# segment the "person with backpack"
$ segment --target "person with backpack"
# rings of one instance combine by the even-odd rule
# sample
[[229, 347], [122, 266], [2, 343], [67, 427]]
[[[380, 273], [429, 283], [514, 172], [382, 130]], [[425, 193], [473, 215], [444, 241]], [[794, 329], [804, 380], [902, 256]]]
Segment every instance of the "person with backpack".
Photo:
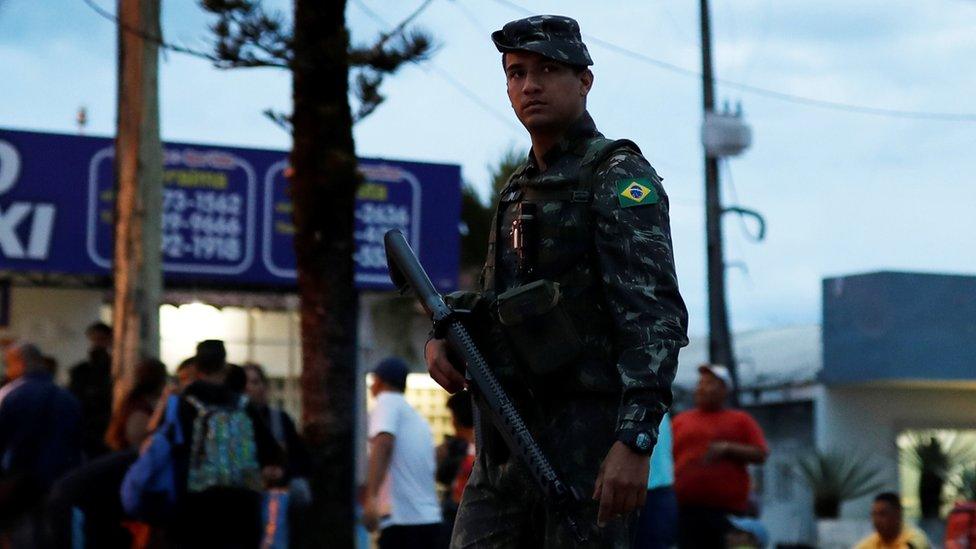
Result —
[[172, 445], [172, 454], [177, 490], [176, 503], [166, 530], [166, 539], [180, 548], [259, 548], [263, 528], [261, 491], [267, 486], [279, 484], [283, 476], [283, 458], [281, 450], [264, 421], [246, 405], [246, 399], [223, 384], [227, 353], [221, 340], [205, 340], [198, 344], [195, 360], [196, 380], [189, 384], [178, 397], [178, 420], [183, 442]]

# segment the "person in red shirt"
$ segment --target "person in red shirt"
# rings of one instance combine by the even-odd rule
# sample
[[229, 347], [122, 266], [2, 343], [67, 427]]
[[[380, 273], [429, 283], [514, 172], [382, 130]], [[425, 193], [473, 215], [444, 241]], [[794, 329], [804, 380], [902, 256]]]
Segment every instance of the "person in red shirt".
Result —
[[747, 510], [749, 489], [747, 465], [763, 463], [768, 455], [768, 449], [761, 429], [754, 419], [744, 411], [726, 408], [726, 400], [732, 384], [728, 369], [721, 365], [706, 364], [699, 367], [700, 376], [695, 392], [695, 408], [675, 417], [673, 423], [673, 439], [675, 490], [679, 505], [679, 547], [723, 547], [725, 534], [729, 527], [727, 515], [740, 514]]

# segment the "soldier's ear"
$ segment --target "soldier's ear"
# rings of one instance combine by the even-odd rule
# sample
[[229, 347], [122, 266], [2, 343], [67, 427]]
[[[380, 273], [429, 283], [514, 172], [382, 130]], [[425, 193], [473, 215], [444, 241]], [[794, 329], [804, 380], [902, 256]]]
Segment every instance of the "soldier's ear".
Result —
[[589, 92], [592, 86], [594, 80], [594, 76], [591, 70], [587, 68], [580, 72], [579, 76], [580, 86], [580, 96], [585, 98]]

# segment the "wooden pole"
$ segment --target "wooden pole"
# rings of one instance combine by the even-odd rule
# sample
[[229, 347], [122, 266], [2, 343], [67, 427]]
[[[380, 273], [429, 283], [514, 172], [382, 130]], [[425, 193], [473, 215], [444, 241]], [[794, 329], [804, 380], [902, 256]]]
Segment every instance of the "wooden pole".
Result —
[[[726, 365], [732, 377], [734, 387], [730, 388], [730, 396], [733, 406], [738, 406], [738, 378], [731, 335], [728, 320], [725, 283], [725, 270], [722, 229], [722, 212], [718, 165], [718, 157], [710, 156], [706, 150], [705, 156], [706, 225], [709, 320], [709, 362]], [[711, 55], [711, 39], [708, 0], [700, 0], [703, 102], [703, 110], [705, 115], [714, 111], [714, 85]]]
[[159, 356], [159, 308], [162, 290], [161, 262], [162, 148], [159, 133], [158, 80], [158, 41], [160, 36], [160, 0], [118, 0], [118, 113], [115, 149], [116, 211], [113, 271], [114, 285], [113, 320], [113, 363], [114, 401], [117, 406], [132, 387], [135, 366], [144, 356]]

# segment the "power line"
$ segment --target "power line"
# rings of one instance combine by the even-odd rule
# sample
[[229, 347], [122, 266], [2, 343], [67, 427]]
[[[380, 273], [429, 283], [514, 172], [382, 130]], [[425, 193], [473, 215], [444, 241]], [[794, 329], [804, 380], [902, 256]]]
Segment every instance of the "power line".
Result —
[[[731, 196], [732, 202], [735, 206], [742, 207], [732, 175], [731, 166], [727, 157], [720, 160], [720, 167], [724, 168]], [[740, 228], [744, 236], [749, 240], [758, 241], [757, 235], [753, 235], [746, 223], [744, 217], [746, 216], [740, 211], [736, 213], [739, 222]]]
[[375, 22], [379, 24], [382, 27], [389, 27], [390, 25], [385, 19], [378, 15], [375, 11], [370, 8], [361, 0], [353, 0], [353, 3], [362, 11]]
[[451, 4], [455, 6], [473, 26], [486, 36], [491, 33], [478, 19], [476, 15], [466, 6], [464, 0], [452, 0]]
[[403, 33], [409, 23], [421, 14], [431, 4], [433, 0], [425, 0], [418, 8], [391, 30], [383, 34], [380, 39], [374, 47], [378, 49], [382, 48], [389, 39], [395, 36]]
[[92, 9], [95, 13], [113, 23], [124, 31], [136, 35], [143, 39], [156, 44], [163, 49], [193, 56], [213, 62], [218, 62], [221, 60], [213, 55], [186, 47], [173, 44], [164, 41], [161, 36], [148, 32], [144, 29], [133, 27], [126, 24], [121, 21], [116, 14], [109, 12], [98, 5], [92, 0], [82, 0], [86, 5]]
[[[867, 106], [801, 96], [743, 83], [718, 78], [714, 78], [715, 82], [744, 92], [792, 103], [845, 112], [906, 119], [927, 120], [951, 122], [976, 122], [976, 113], [959, 113], [914, 111]], [[586, 39], [607, 49], [668, 71], [701, 79], [701, 72], [660, 60], [587, 34], [583, 34]], [[494, 0], [495, 2], [527, 15], [533, 15], [536, 13], [508, 0]]]
[[517, 131], [521, 129], [516, 123], [512, 121], [511, 117], [500, 112], [483, 100], [476, 94], [456, 79], [447, 71], [430, 62], [420, 67], [424, 68], [428, 68], [447, 82], [483, 110], [485, 113], [490, 115], [510, 128]]
[[[516, 131], [520, 129], [518, 125], [513, 122], [510, 116], [505, 115], [493, 107], [482, 99], [473, 91], [451, 75], [449, 71], [444, 70], [431, 61], [427, 61], [426, 63], [418, 65], [421, 69], [432, 72], [453, 87], [487, 114]], [[353, 3], [359, 8], [368, 16], [383, 27], [389, 27], [390, 25], [386, 20], [369, 7], [361, 0], [353, 0]]]

